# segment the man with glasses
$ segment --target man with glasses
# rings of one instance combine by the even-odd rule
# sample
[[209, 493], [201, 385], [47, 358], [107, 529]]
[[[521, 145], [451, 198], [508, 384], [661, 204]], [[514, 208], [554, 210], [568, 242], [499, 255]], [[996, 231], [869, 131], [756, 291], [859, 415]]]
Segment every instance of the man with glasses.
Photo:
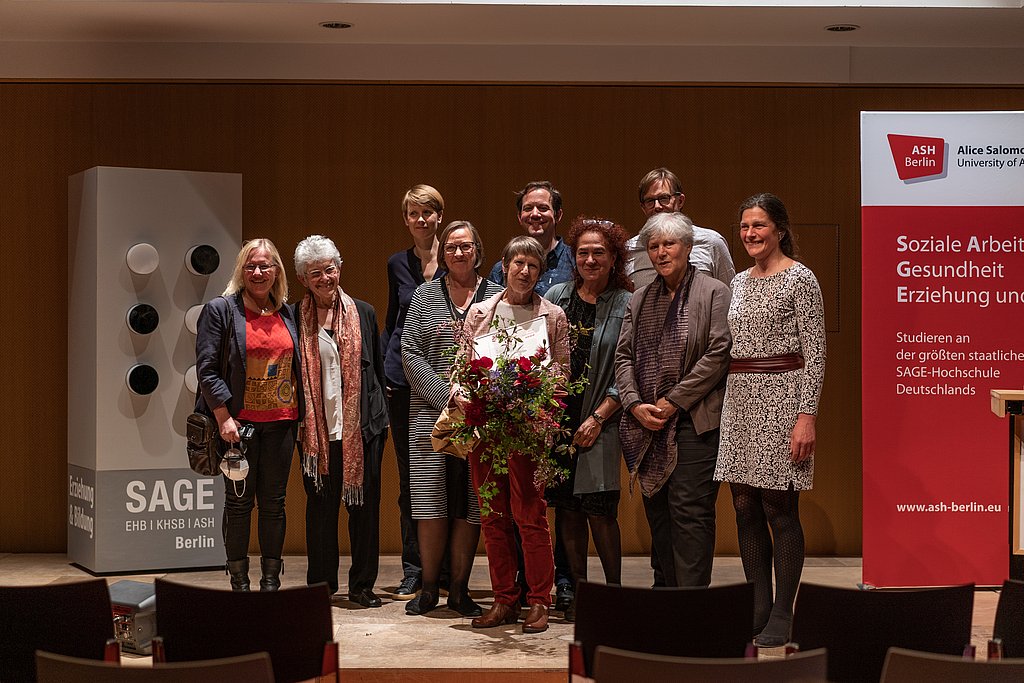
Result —
[[[717, 231], [693, 225], [694, 241], [689, 260], [696, 268], [729, 285], [736, 272], [727, 243]], [[646, 174], [639, 184], [639, 197], [642, 210], [647, 218], [658, 213], [681, 212], [685, 199], [679, 179], [673, 172], [665, 168], [657, 168]], [[638, 236], [626, 241], [627, 252], [626, 271], [637, 289], [654, 281], [656, 274], [647, 252], [639, 243]]]
[[[557, 234], [557, 226], [562, 217], [562, 199], [560, 194], [549, 181], [531, 181], [516, 195], [518, 220], [525, 232], [539, 241], [546, 252], [546, 268], [534, 289], [542, 297], [553, 285], [571, 280], [576, 264], [571, 250]], [[491, 270], [488, 279], [502, 286], [506, 285], [500, 259]]]
[[[729, 285], [735, 275], [735, 268], [728, 245], [717, 231], [693, 225], [693, 244], [689, 260], [696, 268]], [[639, 183], [639, 197], [642, 210], [647, 218], [657, 213], [668, 213], [681, 212], [685, 199], [679, 179], [671, 170], [661, 167], [649, 171]], [[653, 282], [657, 274], [646, 250], [635, 236], [626, 242], [627, 259], [625, 265], [626, 272], [637, 289]], [[664, 587], [666, 583], [661, 571], [655, 548], [651, 546], [651, 566], [654, 572], [654, 587]]]

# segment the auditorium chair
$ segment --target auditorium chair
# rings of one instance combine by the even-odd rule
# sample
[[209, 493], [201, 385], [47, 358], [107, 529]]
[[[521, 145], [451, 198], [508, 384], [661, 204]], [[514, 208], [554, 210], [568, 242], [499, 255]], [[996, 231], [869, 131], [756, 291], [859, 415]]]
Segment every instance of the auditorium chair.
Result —
[[599, 646], [608, 646], [629, 651], [660, 655], [715, 658], [744, 657], [751, 640], [753, 616], [753, 585], [748, 583], [704, 588], [637, 588], [580, 581], [576, 591], [576, 615], [574, 641], [569, 648], [569, 675], [592, 676], [595, 649]]
[[248, 683], [274, 683], [273, 670], [269, 655], [264, 652], [213, 660], [156, 664], [152, 666], [121, 666], [116, 663], [104, 662], [42, 652], [38, 652], [36, 656], [38, 683], [226, 683], [232, 681], [244, 681]]
[[961, 655], [970, 641], [974, 595], [974, 585], [919, 589], [883, 590], [857, 590], [802, 583], [796, 600], [791, 641], [804, 650], [824, 648], [828, 650], [828, 677], [830, 681], [875, 683], [879, 678], [890, 646], [940, 654]]
[[87, 659], [117, 661], [120, 655], [119, 648], [114, 638], [113, 616], [107, 584], [104, 579], [91, 579], [83, 581], [32, 586], [0, 586], [0, 681], [36, 681], [35, 651], [39, 650]]
[[267, 651], [271, 659], [275, 680], [282, 683], [308, 680], [320, 676], [337, 676], [338, 650], [334, 641], [329, 592], [325, 583], [270, 592], [241, 592], [195, 587], [159, 578], [155, 580], [156, 594], [156, 634], [153, 647], [154, 662], [178, 662], [214, 659]]
[[881, 683], [942, 683], [950, 680], [959, 683], [1019, 683], [1024, 680], [1024, 659], [1006, 659], [995, 661], [987, 661], [966, 659], [961, 656], [935, 654], [893, 647], [889, 651], [885, 661], [881, 679]]
[[745, 683], [752, 680], [761, 683], [824, 683], [827, 679], [827, 656], [825, 650], [796, 653], [791, 656], [759, 660], [755, 658], [704, 658], [674, 657], [633, 652], [599, 645], [595, 652], [594, 683], [677, 683], [681, 681], [713, 681], [717, 683]]
[[1007, 658], [1024, 658], [1024, 582], [1009, 579], [1004, 582], [998, 601], [993, 630], [993, 638], [1002, 639], [1003, 656]]

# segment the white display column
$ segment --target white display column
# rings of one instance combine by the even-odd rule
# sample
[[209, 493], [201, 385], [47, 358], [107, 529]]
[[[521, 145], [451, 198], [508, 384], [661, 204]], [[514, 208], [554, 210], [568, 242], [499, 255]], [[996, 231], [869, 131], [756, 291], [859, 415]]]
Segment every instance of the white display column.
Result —
[[194, 407], [195, 343], [193, 308], [220, 294], [229, 280], [241, 240], [242, 178], [239, 174], [96, 167], [69, 178], [68, 407], [68, 552], [70, 561], [98, 574], [223, 565], [222, 534], [223, 486], [220, 478], [201, 477], [189, 470], [185, 447], [184, 423]]

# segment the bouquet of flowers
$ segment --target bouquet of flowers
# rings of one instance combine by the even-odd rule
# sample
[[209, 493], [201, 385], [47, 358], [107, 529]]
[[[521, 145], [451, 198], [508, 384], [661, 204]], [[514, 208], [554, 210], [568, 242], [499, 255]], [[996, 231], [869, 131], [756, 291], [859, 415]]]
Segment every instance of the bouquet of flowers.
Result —
[[[498, 474], [507, 473], [509, 460], [528, 456], [537, 464], [534, 484], [539, 488], [564, 479], [568, 472], [557, 464], [555, 454], [572, 450], [568, 431], [560, 425], [566, 405], [560, 397], [581, 392], [587, 380], [569, 382], [545, 363], [549, 352], [544, 346], [529, 356], [519, 356], [511, 352], [521, 342], [512, 331], [499, 329], [496, 335], [498, 347], [504, 350], [496, 358], [480, 357], [471, 360], [463, 354], [457, 355], [452, 366], [451, 381], [461, 387], [461, 395], [469, 402], [464, 404], [461, 424], [457, 419], [451, 440], [460, 443], [483, 442], [485, 446], [480, 455], [482, 461], [490, 463], [491, 471]], [[498, 493], [497, 483], [489, 478], [479, 488], [482, 515], [493, 512], [488, 502]]]

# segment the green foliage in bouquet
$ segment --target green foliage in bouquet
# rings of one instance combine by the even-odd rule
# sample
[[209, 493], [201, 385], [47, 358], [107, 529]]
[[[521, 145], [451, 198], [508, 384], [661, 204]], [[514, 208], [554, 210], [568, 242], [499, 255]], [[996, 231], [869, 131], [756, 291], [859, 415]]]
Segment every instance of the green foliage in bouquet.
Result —
[[[521, 343], [513, 328], [497, 328], [496, 339], [502, 352], [496, 358], [482, 357], [471, 359], [462, 354], [457, 354], [452, 365], [451, 381], [461, 387], [460, 395], [468, 401], [463, 407], [464, 416], [451, 438], [460, 443], [480, 442], [483, 446], [479, 453], [482, 462], [490, 462], [490, 471], [487, 478], [478, 489], [482, 516], [493, 513], [490, 503], [498, 493], [497, 483], [490, 478], [490, 472], [507, 475], [510, 459], [529, 457], [537, 464], [534, 484], [539, 488], [563, 480], [568, 472], [556, 462], [556, 453], [573, 452], [569, 432], [560, 425], [566, 406], [562, 398], [582, 392], [586, 384], [585, 377], [575, 382], [568, 382], [562, 373], [554, 371], [547, 361], [549, 351], [545, 346], [530, 356], [516, 356], [513, 352]], [[571, 339], [580, 331], [572, 330]]]

